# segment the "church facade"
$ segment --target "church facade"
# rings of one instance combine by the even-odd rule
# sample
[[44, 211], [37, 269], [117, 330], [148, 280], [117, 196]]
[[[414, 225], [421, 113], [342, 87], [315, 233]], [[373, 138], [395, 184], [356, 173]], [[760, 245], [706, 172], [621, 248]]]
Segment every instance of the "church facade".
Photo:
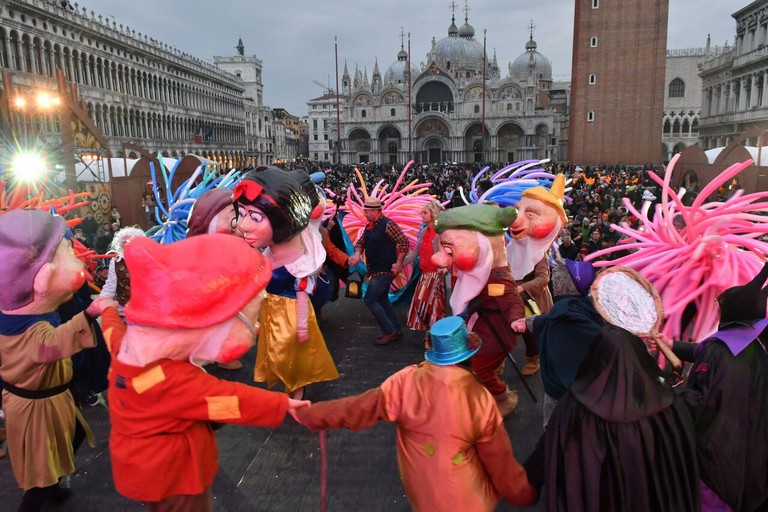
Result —
[[[489, 60], [482, 42], [476, 39], [474, 30], [466, 16], [464, 25], [458, 28], [453, 17], [446, 38], [434, 40], [422, 66], [413, 66], [402, 42], [396, 61], [382, 73], [376, 60], [371, 77], [357, 68], [350, 75], [346, 62], [341, 80], [339, 133], [337, 129], [335, 94], [328, 94], [309, 101], [310, 159], [352, 164], [361, 162], [404, 163], [412, 158], [421, 163], [515, 161], [537, 158], [566, 159], [567, 134], [565, 130], [568, 83], [553, 89], [551, 62], [537, 50], [532, 30], [524, 52], [509, 64], [506, 74], [501, 72], [495, 55]], [[313, 112], [323, 118], [313, 123]], [[320, 143], [313, 148], [313, 141]]]

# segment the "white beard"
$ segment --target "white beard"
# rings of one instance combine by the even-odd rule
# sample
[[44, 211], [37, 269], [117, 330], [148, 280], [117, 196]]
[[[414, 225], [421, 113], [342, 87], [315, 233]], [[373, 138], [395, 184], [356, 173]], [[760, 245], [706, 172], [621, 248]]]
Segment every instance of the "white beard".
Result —
[[544, 257], [563, 227], [562, 220], [558, 218], [556, 225], [553, 229], [545, 238], [539, 239], [528, 237], [521, 239], [512, 239], [507, 246], [507, 259], [513, 277], [516, 281], [520, 281], [527, 275], [533, 271], [536, 264]]
[[460, 271], [451, 295], [450, 302], [453, 315], [458, 315], [464, 311], [471, 300], [479, 295], [483, 290], [487, 284], [493, 264], [493, 255], [490, 243], [486, 237], [480, 233], [476, 232], [479, 248], [479, 253], [478, 262], [475, 268], [468, 272]]

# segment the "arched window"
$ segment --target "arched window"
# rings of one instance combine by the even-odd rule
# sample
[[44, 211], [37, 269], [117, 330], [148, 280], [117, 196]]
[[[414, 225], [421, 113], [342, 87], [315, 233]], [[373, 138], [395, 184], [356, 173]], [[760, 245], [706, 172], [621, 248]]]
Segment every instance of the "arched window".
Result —
[[590, 47], [597, 47], [598, 45], [598, 38], [593, 36], [590, 40]]
[[365, 109], [361, 110], [361, 116], [362, 118], [366, 118], [367, 117], [367, 113]]
[[474, 108], [474, 112], [475, 114], [480, 113], [480, 107], [479, 105], [475, 105]]
[[393, 118], [396, 114], [394, 113], [396, 112], [394, 108], [391, 108], [390, 110], [390, 114]]
[[685, 84], [680, 78], [676, 78], [670, 82], [668, 90], [668, 97], [685, 97]]
[[589, 84], [592, 85], [596, 84], [596, 75], [594, 74], [590, 74], [589, 77]]
[[589, 111], [587, 114], [587, 122], [593, 122], [595, 117], [595, 115], [594, 111]]

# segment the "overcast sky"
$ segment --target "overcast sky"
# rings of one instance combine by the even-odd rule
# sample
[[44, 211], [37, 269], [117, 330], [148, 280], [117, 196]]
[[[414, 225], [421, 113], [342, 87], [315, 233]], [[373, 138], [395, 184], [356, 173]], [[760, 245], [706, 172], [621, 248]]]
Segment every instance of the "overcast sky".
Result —
[[[212, 63], [213, 56], [235, 55], [238, 38], [242, 36], [246, 55], [255, 55], [263, 61], [264, 103], [272, 108], [281, 107], [298, 116], [307, 114], [306, 100], [322, 95], [323, 91], [313, 80], [335, 85], [334, 35], [338, 36], [340, 75], [346, 59], [352, 75], [356, 64], [371, 75], [376, 56], [382, 75], [395, 59], [400, 47], [400, 29], [411, 33], [411, 60], [417, 65], [424, 60], [434, 37], [438, 40], [446, 36], [451, 20], [450, 0], [388, 0], [384, 1], [332, 0], [322, 2], [303, 0], [221, 0], [210, 2], [183, 0], [80, 0], [80, 6], [106, 16], [113, 16], [117, 22]], [[487, 29], [487, 50], [490, 58], [495, 48], [502, 76], [506, 76], [507, 65], [523, 52], [528, 36], [528, 24], [533, 20], [538, 51], [551, 60], [554, 80], [569, 80], [573, 29], [574, 0], [469, 0], [469, 22], [475, 29], [475, 38], [482, 43], [483, 29]], [[735, 33], [735, 21], [730, 14], [750, 4], [752, 0], [670, 0], [668, 49], [703, 47], [710, 33], [713, 45], [732, 44]], [[464, 0], [457, 0], [456, 25], [464, 24]]]

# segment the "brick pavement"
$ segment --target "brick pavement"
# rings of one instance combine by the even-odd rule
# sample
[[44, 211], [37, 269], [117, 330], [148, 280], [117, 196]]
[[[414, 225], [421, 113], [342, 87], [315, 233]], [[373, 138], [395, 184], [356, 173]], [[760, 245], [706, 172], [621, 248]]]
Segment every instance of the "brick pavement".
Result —
[[[284, 511], [289, 512], [318, 511], [320, 496], [320, 462], [319, 437], [288, 418], [283, 426], [275, 430], [227, 425], [217, 431], [220, 471], [214, 482], [214, 510], [218, 512]], [[328, 468], [327, 511], [332, 512], [393, 512], [410, 510], [398, 475], [396, 456], [396, 433], [394, 424], [381, 423], [374, 428], [363, 432], [333, 431], [327, 432]], [[361, 301], [342, 298], [324, 308], [321, 325], [341, 376], [339, 380], [310, 386], [307, 392], [307, 399], [318, 401], [356, 394], [378, 385], [388, 376], [406, 365], [419, 362], [423, 358], [422, 333], [406, 331], [403, 340], [381, 347], [371, 344], [379, 332], [372, 317]], [[117, 494], [112, 483], [108, 442], [109, 423], [106, 409], [99, 406], [86, 409], [85, 414], [97, 437], [96, 449], [84, 445], [77, 454], [77, 471], [72, 477], [73, 497], [64, 505], [57, 507], [49, 506], [46, 510], [66, 512], [124, 512], [145, 510], [142, 506]], [[540, 404], [534, 404], [508, 368], [505, 380], [520, 390], [520, 405], [505, 421], [518, 459], [522, 460], [528, 455], [541, 432]], [[9, 459], [0, 459], [0, 509], [10, 511], [17, 510], [21, 494], [12, 476]], [[243, 358], [244, 368], [234, 373], [209, 366], [212, 374], [252, 384], [255, 350]], [[537, 375], [528, 379], [540, 400], [542, 392], [541, 381]], [[519, 361], [524, 360], [522, 348], [514, 352]], [[404, 323], [406, 309], [399, 307], [398, 311]], [[502, 503], [497, 511], [514, 510]], [[538, 511], [545, 509], [540, 505], [526, 510]]]

